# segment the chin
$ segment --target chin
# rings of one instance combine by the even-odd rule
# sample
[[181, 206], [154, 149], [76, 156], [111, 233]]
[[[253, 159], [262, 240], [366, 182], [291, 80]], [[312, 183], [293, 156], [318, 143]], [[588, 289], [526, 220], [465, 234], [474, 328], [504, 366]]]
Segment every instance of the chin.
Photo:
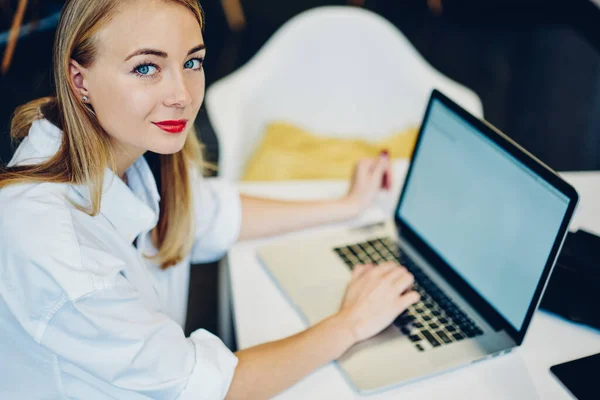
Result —
[[163, 140], [152, 148], [150, 149], [152, 152], [164, 155], [175, 154], [182, 150], [185, 144], [186, 138], [186, 134], [181, 134], [181, 136], [173, 137], [166, 139], [168, 140]]

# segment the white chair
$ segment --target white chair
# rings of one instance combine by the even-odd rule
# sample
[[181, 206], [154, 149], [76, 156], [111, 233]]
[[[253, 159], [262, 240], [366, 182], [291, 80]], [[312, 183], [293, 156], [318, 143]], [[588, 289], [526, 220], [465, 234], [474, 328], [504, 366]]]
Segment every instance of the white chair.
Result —
[[[373, 139], [389, 135], [410, 126], [419, 126], [431, 89], [436, 87], [477, 116], [483, 116], [481, 103], [477, 95], [465, 87], [449, 79], [430, 66], [402, 34], [388, 21], [374, 13], [355, 7], [321, 7], [303, 13], [286, 22], [246, 65], [211, 86], [206, 92], [206, 109], [219, 141], [219, 176], [232, 181], [240, 180], [247, 161], [257, 146], [267, 124], [277, 120], [293, 123], [317, 133], [332, 135], [367, 137]], [[219, 268], [219, 336], [231, 349], [233, 341], [232, 314], [227, 263], [223, 261]]]
[[206, 108], [220, 145], [219, 174], [226, 179], [236, 181], [242, 176], [244, 166], [260, 141], [266, 124], [276, 120], [283, 120], [319, 133], [366, 137], [376, 139], [400, 131], [408, 126], [419, 126], [431, 89], [437, 88], [478, 117], [483, 117], [482, 105], [477, 95], [470, 90], [446, 77], [429, 65], [397, 28], [381, 16], [361, 8], [340, 6], [316, 8], [298, 15], [286, 23], [246, 65], [211, 86], [206, 93]]

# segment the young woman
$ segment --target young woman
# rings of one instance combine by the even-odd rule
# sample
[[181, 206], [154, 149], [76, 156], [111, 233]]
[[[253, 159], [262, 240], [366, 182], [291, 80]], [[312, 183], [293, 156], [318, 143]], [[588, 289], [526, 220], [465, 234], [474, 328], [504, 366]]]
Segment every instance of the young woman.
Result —
[[[10, 134], [21, 142], [10, 164], [0, 172], [0, 384], [3, 399], [73, 398], [82, 399], [172, 399], [265, 398], [274, 395], [318, 367], [341, 356], [350, 347], [382, 330], [419, 297], [411, 288], [413, 277], [403, 268], [392, 265], [362, 266], [353, 271], [340, 311], [296, 336], [231, 353], [217, 338], [200, 329], [187, 338], [183, 334], [190, 263], [218, 259], [235, 240], [274, 234], [356, 216], [373, 201], [389, 163], [384, 159], [363, 161], [357, 165], [348, 196], [332, 202], [279, 202], [240, 196], [232, 186], [202, 178], [200, 146], [191, 127], [204, 97], [202, 11], [195, 0], [67, 0], [57, 30], [54, 67], [56, 97], [36, 100], [17, 109]], [[157, 182], [147, 160], [157, 158]]]

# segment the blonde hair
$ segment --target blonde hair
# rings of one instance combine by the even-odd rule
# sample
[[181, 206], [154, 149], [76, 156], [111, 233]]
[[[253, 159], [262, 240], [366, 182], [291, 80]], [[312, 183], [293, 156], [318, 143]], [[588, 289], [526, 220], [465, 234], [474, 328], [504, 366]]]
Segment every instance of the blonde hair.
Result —
[[[72, 58], [84, 67], [92, 66], [97, 56], [98, 48], [96, 33], [118, 12], [118, 7], [124, 4], [124, 0], [67, 0], [58, 24], [54, 46], [54, 80], [57, 96], [38, 99], [16, 108], [11, 124], [11, 139], [17, 142], [26, 137], [33, 122], [46, 117], [64, 132], [59, 150], [53, 157], [41, 164], [0, 168], [0, 188], [19, 183], [44, 182], [65, 183], [88, 186], [91, 197], [90, 207], [84, 211], [93, 216], [99, 214], [105, 169], [109, 167], [116, 172], [114, 157], [111, 152], [115, 143], [101, 126], [92, 109], [79, 99], [69, 76], [69, 63]], [[189, 253], [193, 244], [195, 230], [191, 180], [194, 168], [202, 170], [202, 148], [193, 129], [189, 134], [182, 150], [176, 154], [160, 155], [161, 210], [154, 238], [158, 253], [154, 258], [165, 269], [178, 263]], [[162, 0], [181, 4], [193, 12], [202, 30], [204, 26], [203, 12], [197, 0]]]

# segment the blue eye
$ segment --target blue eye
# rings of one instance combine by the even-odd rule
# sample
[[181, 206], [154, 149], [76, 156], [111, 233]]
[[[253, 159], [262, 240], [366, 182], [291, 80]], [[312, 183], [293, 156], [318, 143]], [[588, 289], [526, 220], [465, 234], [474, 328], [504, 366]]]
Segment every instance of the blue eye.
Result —
[[188, 69], [199, 70], [202, 66], [203, 59], [198, 58], [194, 58], [189, 60], [184, 64], [184, 68]]
[[153, 64], [151, 64], [145, 63], [147, 64], [142, 64], [134, 68], [134, 72], [142, 76], [153, 76], [158, 70], [157, 66]]

